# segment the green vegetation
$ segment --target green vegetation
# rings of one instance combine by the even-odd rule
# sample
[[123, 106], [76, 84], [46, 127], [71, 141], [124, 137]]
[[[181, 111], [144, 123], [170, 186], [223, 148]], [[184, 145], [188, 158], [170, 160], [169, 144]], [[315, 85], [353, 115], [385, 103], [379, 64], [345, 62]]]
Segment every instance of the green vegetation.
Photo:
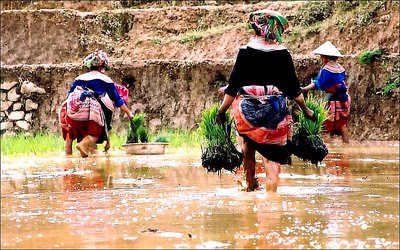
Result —
[[195, 42], [205, 37], [213, 36], [215, 35], [216, 36], [222, 34], [228, 30], [232, 29], [233, 28], [238, 27], [242, 24], [236, 24], [238, 25], [216, 26], [207, 26], [201, 25], [197, 28], [193, 30], [190, 30], [186, 32], [166, 38], [155, 37], [150, 39], [139, 40], [138, 43], [142, 42], [143, 41], [150, 40], [153, 44], [157, 45], [168, 44], [168, 43], [177, 41], [182, 44], [185, 44]]
[[[169, 148], [194, 147], [200, 147], [201, 143], [201, 137], [196, 130], [171, 129], [166, 130], [162, 130], [154, 133], [149, 133], [149, 141], [160, 142], [169, 142]], [[122, 145], [126, 143], [126, 134], [118, 135], [112, 132], [110, 136], [111, 140], [112, 150], [123, 150]]]
[[376, 82], [376, 78], [375, 73], [373, 69], [373, 62], [375, 61], [384, 54], [384, 50], [380, 49], [376, 49], [372, 51], [366, 51], [362, 52], [359, 56], [358, 61], [361, 65], [369, 65], [370, 67], [371, 73], [372, 89], [371, 93], [374, 95], [377, 94], [377, 90], [376, 86], [377, 86]]
[[147, 129], [144, 127], [145, 119], [145, 114], [143, 113], [136, 113], [129, 123], [127, 138], [126, 144], [127, 143], [137, 143], [139, 142], [144, 143], [148, 142], [149, 137]]
[[316, 2], [310, 2], [300, 8], [299, 11], [300, 15], [296, 16], [294, 20], [294, 25], [309, 26], [319, 21], [320, 21], [324, 20], [332, 15], [333, 9], [333, 2], [327, 1], [320, 1]]
[[327, 111], [325, 108], [326, 103], [322, 101], [322, 100], [315, 97], [310, 93], [309, 93], [306, 99], [306, 106], [310, 109], [314, 111], [315, 121], [313, 121], [307, 118], [306, 117], [303, 112], [299, 112], [299, 120], [297, 126], [298, 130], [304, 130], [306, 134], [317, 135], [321, 134], [323, 128], [323, 124], [324, 122], [327, 118]]
[[340, 2], [336, 3], [336, 9], [340, 12], [344, 12], [342, 13], [348, 12], [352, 10], [357, 6], [359, 5], [359, 2], [357, 1], [338, 1]]
[[228, 113], [225, 114], [226, 121], [224, 125], [220, 125], [216, 124], [215, 120], [218, 112], [219, 105], [214, 104], [203, 111], [202, 116], [202, 120], [199, 127], [199, 134], [204, 138], [204, 142], [211, 144], [219, 144], [224, 142], [231, 137], [230, 132], [231, 131], [230, 127], [232, 123], [232, 119]]
[[185, 35], [181, 38], [180, 43], [184, 44], [185, 43], [195, 42], [201, 39], [201, 36], [200, 35], [192, 34], [188, 34], [190, 35]]
[[117, 40], [119, 40], [124, 37], [126, 33], [127, 33], [132, 29], [133, 25], [133, 16], [131, 13], [127, 12], [123, 12], [115, 15], [103, 14], [99, 15], [97, 18], [100, 23], [101, 23], [102, 27], [102, 33], [106, 35], [114, 38]]
[[398, 75], [393, 77], [388, 81], [388, 82], [383, 88], [382, 94], [386, 96], [390, 95], [395, 89], [400, 87], [400, 76]]
[[162, 43], [161, 39], [157, 38], [156, 38], [152, 40], [155, 45], [162, 45]]
[[360, 54], [358, 58], [358, 62], [363, 65], [367, 65], [371, 64], [378, 58], [384, 54], [384, 50], [382, 49], [376, 49], [372, 51], [365, 51]]
[[372, 20], [378, 10], [384, 3], [384, 1], [366, 1], [362, 2], [358, 1], [310, 1], [299, 7], [296, 15], [292, 17], [288, 17], [290, 28], [284, 37], [285, 43], [297, 45], [300, 41], [305, 41], [312, 35], [318, 34], [320, 31], [337, 27], [340, 32], [352, 33], [356, 29], [369, 24]]
[[161, 7], [165, 7], [173, 5], [190, 5], [194, 6], [199, 5], [203, 5], [205, 4], [205, 0], [192, 0], [188, 1], [174, 0], [120, 0], [119, 2], [123, 8], [131, 8], [135, 7], [136, 8], [140, 7], [141, 8], [146, 7], [143, 5], [148, 5], [152, 7], [156, 7], [160, 8]]
[[[145, 7], [159, 8], [171, 6], [197, 6], [212, 5], [219, 6], [217, 5], [233, 4], [237, 4], [238, 0], [220, 0], [216, 1], [198, 0], [120, 0], [118, 1], [122, 8], [147, 8]], [[264, 0], [244, 0], [243, 3], [250, 4], [255, 4]]]
[[157, 142], [167, 143], [168, 141], [167, 137], [164, 135], [158, 135], [155, 139], [154, 141]]
[[38, 133], [33, 135], [31, 134], [18, 134], [15, 136], [1, 136], [1, 155], [19, 155], [23, 154], [28, 155], [44, 155], [48, 153], [57, 152], [64, 152], [64, 142], [62, 136], [59, 134], [54, 134]]
[[198, 130], [203, 139], [205, 146], [202, 150], [202, 166], [210, 172], [220, 172], [223, 168], [230, 171], [234, 171], [241, 166], [243, 158], [242, 154], [238, 151], [233, 143], [233, 139], [231, 127], [232, 127], [232, 119], [228, 113], [225, 113], [225, 117], [220, 118], [223, 120], [221, 124], [217, 124], [216, 120], [219, 104], [214, 104], [205, 109], [202, 114], [202, 119]]
[[360, 6], [359, 11], [356, 15], [356, 22], [354, 22], [360, 26], [364, 26], [367, 25], [372, 22], [372, 18], [373, 18], [376, 12], [384, 3], [384, 1], [361, 1], [361, 5]]
[[322, 139], [321, 134], [323, 127], [323, 123], [327, 118], [327, 111], [325, 108], [325, 104], [322, 100], [315, 97], [310, 93], [309, 93], [306, 99], [306, 106], [314, 111], [315, 120], [313, 121], [306, 117], [302, 111], [300, 111], [299, 116], [299, 121], [295, 125], [294, 132], [292, 140], [292, 144], [293, 154], [305, 161], [309, 161], [316, 165], [324, 159], [328, 153], [328, 150]]
[[[62, 136], [58, 133], [39, 133], [35, 135], [29, 134], [19, 134], [15, 136], [1, 136], [1, 156], [24, 156], [28, 155], [41, 156], [45, 156], [51, 154], [64, 152], [64, 142]], [[162, 142], [169, 142], [169, 148], [176, 149], [183, 148], [200, 148], [202, 141], [202, 139], [197, 130], [169, 129], [149, 134], [149, 141]], [[110, 134], [111, 146], [111, 151], [122, 151], [123, 149], [122, 145], [126, 143], [127, 134], [117, 134], [111, 130]], [[104, 144], [99, 146], [99, 151], [102, 152], [104, 147]], [[75, 150], [76, 140], [73, 146], [74, 151]]]
[[[219, 26], [215, 26], [204, 29], [201, 27], [195, 30], [186, 32], [183, 34], [178, 36], [177, 39], [178, 39], [180, 43], [188, 43], [197, 41], [204, 37], [205, 37], [222, 34], [228, 30], [232, 29], [233, 28], [237, 26], [233, 25], [229, 25], [225, 26], [226, 25], [223, 25]], [[174, 40], [176, 39], [172, 39], [170, 40]]]
[[150, 138], [164, 137], [166, 138], [168, 143], [169, 143], [169, 147], [175, 148], [186, 147], [200, 147], [201, 143], [201, 138], [197, 131], [195, 130], [181, 129], [170, 129], [159, 132], [156, 136]]

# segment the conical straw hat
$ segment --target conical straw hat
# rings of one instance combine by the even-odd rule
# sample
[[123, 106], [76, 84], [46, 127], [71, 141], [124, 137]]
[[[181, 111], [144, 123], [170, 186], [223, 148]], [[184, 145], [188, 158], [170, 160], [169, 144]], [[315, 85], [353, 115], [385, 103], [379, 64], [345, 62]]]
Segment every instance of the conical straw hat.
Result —
[[329, 41], [326, 42], [313, 51], [314, 54], [324, 55], [328, 56], [343, 57], [343, 56], [337, 48]]

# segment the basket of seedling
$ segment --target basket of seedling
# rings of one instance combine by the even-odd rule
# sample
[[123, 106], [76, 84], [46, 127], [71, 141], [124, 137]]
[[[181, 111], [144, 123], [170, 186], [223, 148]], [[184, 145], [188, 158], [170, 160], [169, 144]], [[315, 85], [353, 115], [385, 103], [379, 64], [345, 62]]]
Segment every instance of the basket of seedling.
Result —
[[202, 154], [201, 158], [203, 167], [209, 172], [216, 172], [220, 173], [222, 169], [225, 169], [234, 172], [239, 168], [243, 160], [243, 156], [241, 152], [238, 151], [233, 142], [235, 137], [232, 133], [232, 119], [228, 113], [225, 114], [225, 121], [221, 124], [216, 124], [216, 118], [218, 111], [218, 105], [214, 104], [202, 112], [202, 120], [199, 126], [199, 133], [203, 139]]
[[122, 146], [127, 154], [138, 155], [148, 155], [163, 154], [165, 153], [165, 149], [168, 144], [165, 138], [157, 137], [155, 142], [149, 142], [149, 134], [147, 129], [145, 126], [145, 114], [139, 113], [134, 115], [134, 116], [129, 122], [127, 137], [127, 142]]
[[292, 139], [292, 153], [296, 156], [305, 161], [310, 161], [311, 163], [316, 165], [324, 159], [328, 153], [328, 150], [324, 142], [321, 134], [323, 130], [323, 124], [327, 117], [327, 111], [325, 108], [325, 102], [317, 98], [310, 93], [306, 99], [306, 106], [310, 109], [314, 111], [314, 120], [309, 119], [305, 116], [304, 112], [300, 111], [298, 115], [298, 121], [294, 127], [294, 131]]

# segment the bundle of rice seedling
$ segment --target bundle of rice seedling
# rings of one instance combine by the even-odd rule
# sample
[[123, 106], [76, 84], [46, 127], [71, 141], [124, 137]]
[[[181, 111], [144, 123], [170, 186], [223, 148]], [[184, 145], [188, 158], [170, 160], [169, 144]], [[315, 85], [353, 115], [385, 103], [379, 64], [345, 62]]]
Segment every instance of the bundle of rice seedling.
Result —
[[128, 130], [127, 139], [126, 143], [136, 143], [140, 142], [144, 143], [148, 142], [148, 137], [149, 137], [147, 129], [144, 126], [145, 118], [145, 114], [141, 113], [139, 113], [134, 115], [134, 117], [130, 120]]
[[327, 111], [325, 108], [325, 103], [311, 95], [311, 92], [306, 99], [306, 106], [314, 111], [315, 121], [308, 119], [302, 111], [300, 111], [299, 116], [299, 121], [295, 124], [293, 137], [292, 140], [292, 148], [293, 154], [305, 161], [309, 161], [316, 165], [324, 159], [328, 153], [328, 150], [322, 139], [321, 134], [323, 128], [323, 124], [327, 117]]
[[232, 172], [235, 172], [240, 166], [243, 160], [243, 155], [236, 148], [233, 142], [234, 138], [231, 132], [232, 122], [230, 115], [226, 112], [225, 119], [226, 121], [221, 125], [216, 123], [216, 118], [218, 111], [218, 105], [214, 104], [202, 112], [202, 120], [199, 127], [199, 132], [205, 143], [205, 147], [202, 147], [202, 166], [210, 172], [220, 172], [223, 168]]

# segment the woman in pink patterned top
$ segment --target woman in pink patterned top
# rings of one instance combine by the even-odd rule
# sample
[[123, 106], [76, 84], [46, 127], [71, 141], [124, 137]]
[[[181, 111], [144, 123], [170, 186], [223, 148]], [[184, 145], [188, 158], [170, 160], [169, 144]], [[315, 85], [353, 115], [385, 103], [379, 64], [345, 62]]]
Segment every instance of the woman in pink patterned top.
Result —
[[87, 157], [91, 152], [96, 151], [97, 145], [106, 141], [105, 150], [106, 152], [110, 147], [109, 131], [111, 130], [111, 124], [114, 108], [118, 107], [131, 119], [133, 115], [126, 105], [128, 94], [127, 88], [115, 84], [112, 79], [103, 73], [108, 69], [108, 59], [106, 53], [100, 51], [96, 51], [84, 59], [83, 64], [89, 68], [90, 72], [78, 76], [74, 81], [68, 93], [67, 100], [64, 101], [59, 112], [59, 118], [62, 135], [64, 139], [64, 147], [66, 155], [72, 155], [72, 142], [76, 139], [78, 143], [76, 147], [79, 151], [82, 157]]

